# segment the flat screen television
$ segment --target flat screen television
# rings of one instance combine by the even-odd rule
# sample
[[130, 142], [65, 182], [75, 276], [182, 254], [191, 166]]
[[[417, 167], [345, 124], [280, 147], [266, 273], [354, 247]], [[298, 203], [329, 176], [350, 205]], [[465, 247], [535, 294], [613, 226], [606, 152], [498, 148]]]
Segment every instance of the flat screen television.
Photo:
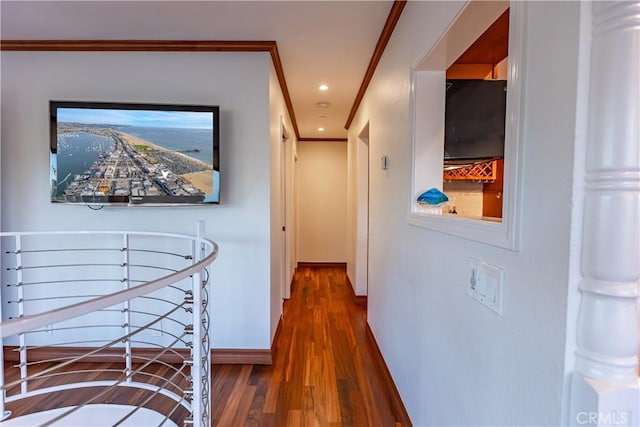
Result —
[[220, 203], [219, 149], [219, 106], [90, 102], [50, 101], [50, 167], [51, 201], [57, 203], [151, 205], [198, 204]]
[[446, 80], [445, 118], [445, 136], [444, 157], [445, 163], [465, 162], [500, 158], [504, 156], [505, 123], [506, 107], [506, 80]]

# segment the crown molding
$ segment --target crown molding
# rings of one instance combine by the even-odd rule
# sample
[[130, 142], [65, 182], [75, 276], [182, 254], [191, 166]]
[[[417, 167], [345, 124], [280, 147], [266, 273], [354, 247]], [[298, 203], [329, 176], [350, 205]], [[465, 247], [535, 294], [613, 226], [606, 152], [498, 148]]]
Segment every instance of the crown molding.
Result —
[[266, 52], [270, 54], [277, 78], [279, 82], [296, 137], [300, 137], [296, 118], [287, 85], [276, 41], [227, 41], [197, 40], [193, 41], [183, 40], [68, 40], [0, 40], [0, 51], [85, 51], [112, 52], [116, 51], [141, 52]]
[[406, 0], [395, 0], [392, 6], [375, 48], [362, 82], [357, 94], [345, 125], [345, 129], [349, 128], [352, 122], [369, 85], [379, 62], [389, 41], [399, 19], [406, 4]]
[[[150, 52], [266, 52], [270, 54], [277, 78], [281, 88], [286, 106], [297, 140], [302, 141], [328, 141], [345, 142], [344, 138], [301, 138], [291, 98], [286, 81], [282, 64], [279, 54], [276, 41], [248, 41], [184, 40], [0, 40], [0, 51], [76, 51], [113, 52], [117, 51]], [[358, 109], [384, 51], [406, 4], [406, 0], [395, 0], [392, 6], [373, 53], [344, 128], [349, 128]]]
[[275, 45], [276, 41], [212, 41], [196, 40], [192, 41], [186, 40], [1, 40], [0, 49], [4, 51], [178, 51], [201, 52], [256, 52], [263, 51], [270, 52]]

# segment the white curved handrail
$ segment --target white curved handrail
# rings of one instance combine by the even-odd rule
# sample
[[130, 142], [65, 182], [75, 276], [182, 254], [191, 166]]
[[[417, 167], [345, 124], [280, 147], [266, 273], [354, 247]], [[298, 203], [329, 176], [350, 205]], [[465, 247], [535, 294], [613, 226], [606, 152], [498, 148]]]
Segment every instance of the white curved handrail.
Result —
[[[149, 293], [188, 277], [201, 270], [217, 258], [218, 250], [218, 245], [214, 242], [207, 239], [200, 239], [199, 243], [207, 245], [211, 249], [211, 253], [201, 260], [187, 268], [141, 285], [73, 305], [15, 319], [0, 323], [0, 338], [4, 338], [40, 328], [46, 325], [67, 320], [115, 305]], [[192, 236], [174, 234], [139, 232], [31, 232], [18, 233], [12, 232], [10, 233], [0, 233], [0, 236], [52, 235], [87, 234], [123, 234], [180, 238], [194, 240]]]
[[[0, 344], [7, 337], [18, 344], [19, 363], [10, 368], [18, 368], [20, 378], [7, 384], [4, 380], [4, 371], [0, 371], [0, 420], [6, 419], [12, 412], [5, 410], [5, 403], [13, 404], [27, 397], [80, 387], [93, 386], [106, 387], [102, 395], [114, 387], [133, 387], [153, 392], [122, 420], [127, 419], [157, 394], [166, 396], [188, 411], [184, 422], [199, 427], [210, 425], [210, 391], [208, 297], [209, 273], [208, 266], [217, 258], [218, 244], [204, 237], [204, 221], [198, 221], [196, 235], [151, 232], [99, 231], [1, 232], [0, 238], [14, 241], [2, 256], [15, 256], [15, 263], [6, 269], [13, 275], [15, 294], [6, 303], [17, 303], [16, 316], [0, 323]], [[41, 300], [65, 298], [67, 295], [36, 298], [26, 294], [24, 286], [39, 283], [37, 277], [47, 277], [48, 272], [33, 269], [51, 269], [56, 275], [59, 267], [68, 267], [60, 263], [57, 255], [48, 263], [47, 253], [87, 251], [122, 251], [121, 262], [113, 263], [111, 254], [99, 261], [96, 266], [122, 267], [122, 278], [117, 280], [126, 288], [104, 295], [84, 295], [82, 291], [70, 297], [91, 298], [79, 303], [52, 309], [42, 308]], [[62, 340], [34, 338], [34, 342], [52, 344], [56, 348], [64, 347], [66, 330], [88, 327], [72, 320], [117, 306], [123, 306], [118, 310], [106, 310], [122, 313], [122, 318], [112, 325], [122, 328], [123, 334], [99, 347], [91, 348], [69, 357], [63, 356], [55, 366], [31, 371], [27, 343], [37, 332], [62, 331]], [[121, 348], [124, 368], [115, 382], [110, 379], [31, 387], [31, 382], [37, 379], [46, 380], [65, 371], [67, 366], [110, 348]], [[165, 363], [162, 359], [167, 351], [179, 356], [181, 367], [174, 375], [184, 370], [191, 373], [183, 378], [187, 384], [170, 383], [178, 392], [173, 392], [163, 383], [147, 383], [134, 380], [148, 374], [144, 369], [152, 363]], [[183, 292], [180, 296], [182, 304], [174, 304], [171, 298], [154, 298], [162, 302], [172, 304], [169, 311], [160, 313], [132, 310], [130, 304], [143, 301], [155, 292], [170, 288]], [[133, 367], [134, 352], [133, 337], [146, 332], [159, 331], [170, 339], [151, 344], [159, 350], [148, 355], [144, 364]], [[147, 281], [148, 271], [137, 277], [132, 269], [151, 267], [160, 272], [165, 265], [160, 257], [150, 262], [131, 262], [130, 254], [145, 252], [177, 256], [180, 263], [158, 278], [152, 272], [153, 280]], [[166, 330], [153, 326], [165, 319], [176, 321], [184, 329], [179, 338], [171, 326]], [[79, 405], [57, 415], [50, 423], [69, 416], [86, 406], [93, 405], [94, 396]], [[189, 320], [181, 323], [171, 316], [182, 307]], [[169, 251], [157, 250], [156, 241], [160, 247], [170, 244], [174, 248], [190, 248], [181, 254], [182, 249]], [[85, 280], [68, 279], [66, 270], [56, 283], [81, 282]], [[150, 322], [135, 320], [130, 316], [140, 313], [151, 316]], [[109, 236], [105, 241], [108, 245], [97, 247], [94, 239], [101, 240], [98, 236]], [[179, 354], [173, 348], [180, 342], [188, 352]], [[112, 237], [122, 237], [122, 246], [113, 245]], [[7, 396], [7, 390], [20, 386], [18, 391]], [[83, 267], [94, 264], [81, 262], [72, 266]], [[29, 255], [29, 263], [23, 264], [25, 255]], [[88, 270], [82, 270], [79, 277], [85, 277]], [[191, 342], [184, 341], [183, 336], [191, 336]], [[174, 412], [165, 413], [165, 421]], [[37, 306], [46, 311], [37, 312]], [[191, 284], [179, 285], [186, 280]], [[92, 322], [93, 327], [103, 327]], [[54, 324], [63, 325], [53, 329]], [[0, 351], [0, 362], [4, 359]], [[56, 361], [48, 357], [47, 362]], [[29, 306], [35, 300], [37, 304]]]
[[103, 387], [115, 386], [124, 388], [128, 387], [148, 390], [153, 391], [158, 390], [159, 394], [169, 397], [175, 401], [181, 402], [181, 405], [186, 406], [183, 397], [164, 389], [159, 390], [157, 385], [141, 382], [131, 382], [119, 383], [114, 380], [109, 381], [105, 380], [98, 381], [93, 381], [68, 383], [63, 386], [57, 386], [44, 389], [38, 389], [19, 395], [11, 396], [7, 396], [6, 401], [7, 403], [20, 400], [25, 398], [37, 396], [54, 392], [76, 388]]

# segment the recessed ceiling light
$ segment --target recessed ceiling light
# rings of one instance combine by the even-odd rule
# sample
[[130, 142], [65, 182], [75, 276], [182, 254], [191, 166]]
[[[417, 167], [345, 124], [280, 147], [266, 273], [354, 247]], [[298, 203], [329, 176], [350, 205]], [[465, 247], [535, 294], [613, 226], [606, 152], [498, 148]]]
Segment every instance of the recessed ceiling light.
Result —
[[321, 84], [318, 89], [321, 91], [327, 91], [329, 89], [328, 85], [324, 84]]
[[329, 107], [329, 103], [325, 101], [321, 101], [316, 104], [318, 108], [327, 108]]
[[317, 130], [320, 132], [324, 132], [325, 130], [325, 128], [323, 127], [319, 127]]

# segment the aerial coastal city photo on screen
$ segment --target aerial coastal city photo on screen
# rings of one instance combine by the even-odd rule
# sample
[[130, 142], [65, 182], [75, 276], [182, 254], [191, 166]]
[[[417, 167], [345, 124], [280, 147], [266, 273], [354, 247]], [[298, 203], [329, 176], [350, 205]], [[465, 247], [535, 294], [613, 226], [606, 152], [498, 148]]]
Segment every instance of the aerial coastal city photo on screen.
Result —
[[219, 203], [219, 179], [218, 156], [219, 148], [218, 107], [145, 104], [122, 104], [63, 102], [51, 101], [51, 201], [69, 203], [186, 204]]

